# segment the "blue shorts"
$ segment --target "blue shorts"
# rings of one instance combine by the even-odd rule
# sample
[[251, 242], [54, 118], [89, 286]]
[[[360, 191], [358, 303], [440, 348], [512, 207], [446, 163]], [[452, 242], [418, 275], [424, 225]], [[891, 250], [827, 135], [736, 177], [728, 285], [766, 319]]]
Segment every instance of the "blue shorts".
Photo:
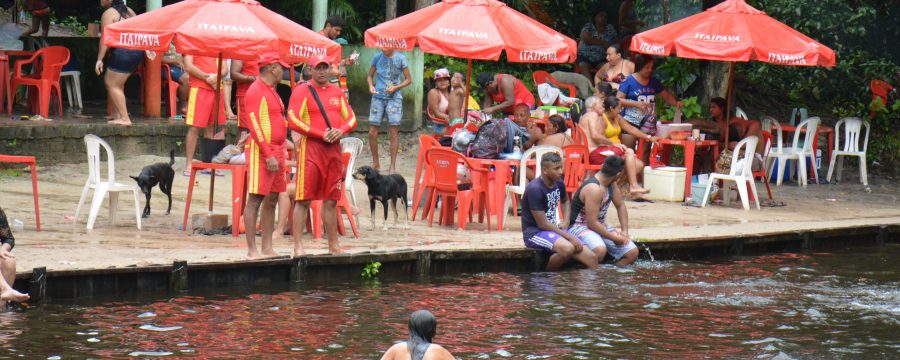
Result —
[[169, 79], [170, 75], [172, 80], [177, 82], [185, 73], [185, 71], [180, 67], [176, 65], [172, 64], [169, 65], [170, 70], [168, 74], [164, 71], [161, 73], [163, 79]]
[[380, 126], [385, 116], [387, 117], [388, 126], [400, 126], [402, 115], [402, 97], [390, 98], [377, 98], [373, 96], [371, 102], [368, 123], [373, 126]]
[[565, 240], [563, 237], [556, 233], [551, 231], [541, 231], [531, 237], [524, 240], [525, 245], [527, 248], [538, 249], [542, 250], [546, 253], [553, 253], [553, 247], [556, 241], [561, 240]]
[[110, 48], [110, 52], [107, 65], [106, 66], [108, 70], [116, 72], [129, 74], [134, 72], [143, 60], [144, 56], [144, 51], [119, 48]]
[[[620, 259], [628, 252], [637, 247], [631, 240], [626, 245], [619, 245], [611, 240], [602, 238], [600, 235], [583, 224], [575, 224], [569, 228], [569, 232], [575, 236], [581, 241], [583, 245], [594, 251], [598, 247], [602, 246], [606, 248], [607, 254], [612, 257], [614, 261], [618, 261]], [[618, 231], [615, 227], [608, 226], [607, 229], [609, 232]]]

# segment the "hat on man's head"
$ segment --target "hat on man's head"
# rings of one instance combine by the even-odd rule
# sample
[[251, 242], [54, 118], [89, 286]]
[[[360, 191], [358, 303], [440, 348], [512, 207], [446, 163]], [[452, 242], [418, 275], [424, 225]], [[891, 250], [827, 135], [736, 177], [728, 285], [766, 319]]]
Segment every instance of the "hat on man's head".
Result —
[[320, 64], [324, 63], [330, 66], [332, 65], [332, 63], [333, 59], [325, 53], [321, 53], [314, 56], [309, 59], [308, 64], [314, 68], [318, 66]]
[[486, 72], [482, 72], [477, 76], [476, 81], [476, 82], [479, 86], [479, 87], [483, 89], [487, 87], [488, 83], [489, 83], [494, 80], [494, 74]]
[[441, 68], [434, 71], [433, 78], [435, 80], [446, 78], [450, 78], [451, 76], [449, 70], [445, 68]]
[[274, 52], [271, 52], [262, 54], [257, 62], [260, 68], [274, 63], [277, 63], [283, 67], [287, 68], [291, 66], [282, 59], [278, 53]]

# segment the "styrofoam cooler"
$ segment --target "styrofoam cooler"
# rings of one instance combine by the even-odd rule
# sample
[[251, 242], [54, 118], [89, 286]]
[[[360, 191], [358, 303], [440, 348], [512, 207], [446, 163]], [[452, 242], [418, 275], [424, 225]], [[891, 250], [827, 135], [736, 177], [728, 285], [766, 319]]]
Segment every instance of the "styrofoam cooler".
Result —
[[654, 169], [648, 166], [644, 168], [644, 188], [651, 190], [647, 197], [653, 200], [680, 202], [684, 201], [684, 195], [686, 175], [686, 168], [682, 167], [661, 167]]

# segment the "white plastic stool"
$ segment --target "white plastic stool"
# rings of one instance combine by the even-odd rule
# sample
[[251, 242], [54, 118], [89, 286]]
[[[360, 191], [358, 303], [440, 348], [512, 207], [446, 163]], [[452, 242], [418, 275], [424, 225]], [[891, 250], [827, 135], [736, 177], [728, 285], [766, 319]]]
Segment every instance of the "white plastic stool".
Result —
[[[65, 71], [60, 73], [60, 80], [63, 81], [67, 84], [67, 97], [71, 108], [77, 103], [77, 108], [83, 108], [81, 93], [80, 88], [80, 71]], [[73, 91], [74, 93], [74, 97], [75, 103], [73, 103]]]

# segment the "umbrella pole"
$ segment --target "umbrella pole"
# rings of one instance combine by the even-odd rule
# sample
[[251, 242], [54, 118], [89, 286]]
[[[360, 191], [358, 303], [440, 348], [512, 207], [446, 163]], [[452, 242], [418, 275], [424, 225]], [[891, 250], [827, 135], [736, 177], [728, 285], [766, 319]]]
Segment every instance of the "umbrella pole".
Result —
[[724, 135], [722, 139], [725, 147], [722, 149], [728, 149], [728, 140], [730, 124], [730, 113], [732, 106], [732, 100], [733, 85], [735, 66], [735, 62], [729, 62], [729, 71], [726, 94], [727, 104], [724, 115], [726, 124]]
[[[222, 53], [219, 53], [217, 66], [215, 93], [214, 114], [213, 122], [214, 124], [214, 128], [213, 139], [218, 132], [218, 128], [219, 106], [221, 99], [221, 85], [222, 81], [221, 76], [221, 72], [223, 64], [223, 60]], [[209, 213], [212, 214], [213, 208], [213, 200], [215, 173], [218, 170], [213, 170], [210, 175], [211, 176], [209, 206]]]
[[464, 110], [463, 117], [464, 125], [467, 120], [468, 114], [468, 104], [469, 100], [471, 83], [472, 71], [472, 59], [468, 59], [467, 75], [466, 80], [466, 94], [464, 100]]

